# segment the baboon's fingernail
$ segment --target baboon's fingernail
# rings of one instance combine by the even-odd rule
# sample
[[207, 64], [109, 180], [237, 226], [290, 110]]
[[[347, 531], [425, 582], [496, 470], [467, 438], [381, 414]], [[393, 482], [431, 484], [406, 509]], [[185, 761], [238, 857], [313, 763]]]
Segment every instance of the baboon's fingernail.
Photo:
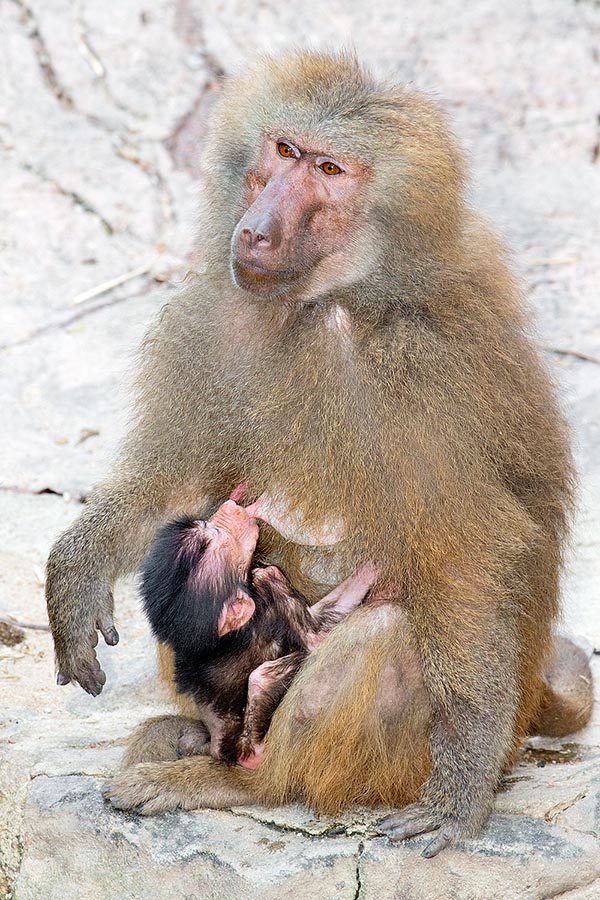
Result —
[[107, 631], [105, 639], [106, 644], [112, 646], [118, 644], [119, 640], [119, 635], [115, 627], [110, 627]]

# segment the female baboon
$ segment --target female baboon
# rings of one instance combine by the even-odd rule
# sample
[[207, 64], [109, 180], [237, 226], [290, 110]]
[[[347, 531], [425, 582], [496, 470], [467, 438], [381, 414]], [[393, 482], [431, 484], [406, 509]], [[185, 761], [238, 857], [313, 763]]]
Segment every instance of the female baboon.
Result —
[[462, 158], [438, 108], [426, 97], [401, 87], [377, 84], [352, 56], [299, 53], [260, 62], [224, 89], [206, 152], [206, 208], [200, 233], [209, 269], [164, 309], [143, 347], [136, 423], [124, 442], [121, 460], [50, 554], [47, 593], [61, 684], [75, 680], [94, 695], [105, 683], [93, 649], [97, 628], [114, 644], [111, 586], [117, 576], [137, 567], [157, 525], [181, 511], [195, 511], [202, 495], [208, 516], [242, 480], [253, 496], [273, 497], [272, 527], [262, 528], [258, 548], [262, 562], [276, 564], [314, 601], [369, 558], [382, 564], [377, 591], [395, 602], [357, 610], [310, 657], [274, 717], [261, 767], [253, 774], [201, 756], [155, 763], [154, 723], [136, 736], [130, 767], [112, 780], [107, 792], [115, 806], [150, 811], [256, 801], [271, 803], [301, 797], [319, 811], [355, 803], [411, 805], [384, 821], [383, 830], [396, 839], [439, 828], [425, 853], [431, 856], [458, 836], [474, 833], [489, 814], [498, 780], [539, 713], [561, 730], [585, 722], [589, 693], [566, 723], [552, 713], [557, 698], [542, 676], [557, 607], [558, 576], [571, 488], [570, 449], [547, 377], [525, 333], [519, 294], [496, 239], [464, 203]]

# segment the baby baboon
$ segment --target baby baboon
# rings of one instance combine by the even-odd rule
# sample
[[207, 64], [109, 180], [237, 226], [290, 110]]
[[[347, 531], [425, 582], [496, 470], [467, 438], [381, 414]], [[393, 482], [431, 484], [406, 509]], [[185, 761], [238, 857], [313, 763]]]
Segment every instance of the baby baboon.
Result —
[[[275, 710], [309, 652], [317, 647], [334, 625], [360, 604], [376, 578], [375, 566], [365, 565], [311, 608], [276, 565], [249, 571], [258, 536], [257, 519], [260, 501], [245, 508], [229, 498], [207, 522], [188, 516], [170, 523], [160, 529], [142, 566], [142, 601], [156, 637], [173, 649], [177, 690], [194, 696], [207, 735], [201, 733], [202, 750], [226, 762], [254, 769], [261, 761], [262, 743]], [[179, 738], [180, 755], [190, 755], [196, 748], [187, 729]], [[198, 733], [196, 722], [192, 731]]]
[[[144, 343], [136, 423], [124, 441], [121, 460], [50, 554], [46, 591], [61, 684], [73, 679], [95, 695], [105, 683], [93, 649], [98, 629], [114, 643], [111, 586], [117, 576], [138, 566], [157, 526], [206, 497], [206, 512], [214, 510], [242, 480], [252, 495], [278, 499], [271, 527], [260, 529], [259, 558], [279, 566], [312, 602], [369, 558], [382, 564], [378, 587], [393, 603], [358, 609], [310, 655], [274, 715], [260, 768], [253, 774], [202, 756], [134, 765], [113, 778], [108, 793], [115, 805], [149, 811], [248, 802], [279, 803], [296, 797], [325, 812], [356, 802], [405, 806], [381, 826], [394, 840], [437, 829], [425, 852], [429, 857], [458, 837], [475, 833], [489, 814], [498, 780], [539, 713], [557, 725], [542, 673], [558, 608], [558, 578], [571, 490], [571, 463], [566, 433], [548, 378], [526, 333], [520, 298], [498, 242], [465, 202], [463, 160], [439, 110], [429, 98], [403, 87], [377, 83], [349, 54], [295, 53], [261, 62], [224, 87], [206, 150], [205, 209], [200, 232], [208, 269], [167, 305]], [[137, 735], [138, 760], [153, 756]]]

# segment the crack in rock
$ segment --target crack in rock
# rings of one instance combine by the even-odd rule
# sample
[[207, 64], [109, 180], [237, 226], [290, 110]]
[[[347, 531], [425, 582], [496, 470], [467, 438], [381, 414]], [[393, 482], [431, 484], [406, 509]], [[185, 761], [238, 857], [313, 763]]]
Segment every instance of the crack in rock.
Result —
[[[74, 13], [74, 30], [79, 51], [96, 78], [107, 99], [117, 109], [138, 121], [143, 118], [137, 111], [124, 103], [114, 94], [110, 86], [108, 77], [109, 69], [93, 46], [88, 35], [88, 29], [81, 6], [80, 0], [75, 0]], [[83, 113], [92, 121], [96, 121], [110, 134], [114, 129], [106, 123], [88, 114]]]
[[270, 829], [279, 833], [291, 833], [298, 834], [313, 839], [317, 839], [325, 837], [352, 837], [353, 833], [349, 830], [352, 826], [345, 826], [336, 822], [320, 831], [313, 831], [300, 825], [294, 825], [274, 822], [268, 819], [232, 808], [225, 810], [235, 817], [245, 818], [261, 824]]
[[[25, 844], [22, 833], [25, 817], [25, 809], [29, 799], [31, 782], [30, 779], [22, 784], [17, 802], [11, 808], [10, 823], [1, 822], [3, 843], [8, 837], [14, 848], [14, 862], [5, 854], [8, 845], [4, 842], [0, 856], [0, 892], [4, 892], [2, 896], [9, 900], [13, 897], [13, 890], [21, 868], [25, 853]], [[6, 828], [9, 823], [11, 828]], [[1, 792], [0, 799], [3, 799]]]
[[218, 95], [221, 81], [227, 73], [207, 47], [204, 26], [198, 15], [196, 10], [191, 9], [189, 0], [178, 0], [175, 13], [176, 30], [183, 40], [194, 48], [204, 66], [206, 77], [198, 96], [191, 106], [178, 120], [163, 141], [176, 167], [189, 173], [194, 177], [200, 177], [200, 169], [198, 147], [206, 133], [209, 117]]
[[[98, 116], [80, 109], [67, 89], [61, 82], [52, 62], [51, 55], [45, 43], [37, 17], [25, 0], [11, 0], [21, 11], [23, 24], [31, 41], [41, 74], [51, 93], [63, 108], [78, 115], [101, 130], [112, 140], [116, 133], [125, 141], [125, 136], [115, 127]], [[103, 70], [102, 76], [95, 68], [86, 52], [81, 53], [95, 72], [98, 81], [109, 100], [116, 107], [139, 121], [140, 117], [136, 111], [126, 106], [113, 95], [106, 80], [106, 67], [98, 55], [91, 48], [85, 32], [85, 28], [82, 17], [77, 17], [75, 32], [80, 48], [85, 47]]]
[[168, 227], [177, 222], [178, 218], [176, 208], [176, 203], [172, 188], [167, 179], [157, 166], [141, 156], [137, 148], [127, 139], [122, 137], [121, 144], [116, 151], [119, 157], [140, 169], [149, 180], [151, 184], [158, 192], [158, 199], [162, 214], [161, 221], [157, 222], [158, 241], [160, 241], [160, 234], [164, 233]]
[[[556, 900], [561, 897], [567, 900], [576, 890], [578, 894], [583, 890], [591, 886], [600, 880], [600, 876], [594, 876], [588, 881], [582, 884], [573, 885], [563, 890], [550, 894], [544, 896], [543, 900]], [[576, 898], [572, 899], [576, 900]]]
[[83, 777], [87, 777], [105, 780], [108, 776], [106, 772], [71, 771], [67, 772], [57, 773], [37, 772], [30, 774], [30, 781], [34, 781], [38, 778], [46, 778], [50, 779], [72, 777], [76, 776]]
[[353, 900], [360, 900], [362, 885], [360, 865], [365, 846], [364, 842], [360, 840], [356, 855], [356, 889]]
[[72, 492], [65, 490], [59, 490], [49, 487], [42, 487], [38, 488], [26, 485], [10, 484], [0, 484], [0, 492], [23, 494], [33, 496], [40, 496], [47, 495], [61, 497], [67, 502], [84, 503], [87, 499], [87, 495], [82, 493], [73, 494]]
[[[177, 219], [175, 198], [170, 185], [158, 166], [143, 160], [137, 151], [128, 154], [126, 147], [132, 143], [133, 135], [129, 127], [116, 128], [98, 116], [80, 109], [69, 91], [62, 83], [52, 62], [51, 55], [43, 37], [41, 26], [33, 10], [25, 0], [11, 0], [21, 12], [22, 23], [30, 41], [43, 79], [52, 94], [64, 109], [81, 117], [109, 137], [113, 147], [116, 136], [121, 146], [115, 152], [120, 158], [135, 165], [146, 174], [157, 193], [157, 218], [156, 227], [158, 240]], [[92, 49], [87, 33], [86, 25], [78, 2], [76, 6], [75, 35], [80, 51], [94, 72], [99, 86], [106, 94], [108, 99], [116, 108], [138, 120], [140, 114], [121, 103], [113, 94], [108, 83], [108, 68], [97, 53]], [[24, 161], [17, 160], [18, 164], [52, 186], [86, 212], [95, 216], [109, 236], [115, 233], [114, 227], [97, 209], [78, 192], [67, 189], [43, 171]], [[202, 132], [212, 104], [205, 104], [205, 97], [211, 94], [215, 83], [225, 72], [205, 47], [202, 27], [194, 20], [194, 34], [200, 45], [199, 53], [203, 59], [208, 76], [208, 80], [201, 95], [202, 105], [208, 106], [202, 117]], [[177, 135], [180, 127], [185, 128], [186, 123], [197, 107], [195, 103], [192, 108], [175, 127], [173, 134]], [[169, 144], [170, 136], [163, 141], [179, 168], [188, 168], [179, 164]], [[194, 148], [194, 158], [198, 163], [197, 142]], [[196, 177], [198, 173], [195, 169], [190, 173]]]
[[4, 143], [0, 143], [0, 148], [10, 155], [19, 167], [31, 174], [52, 187], [62, 196], [66, 197], [73, 203], [89, 214], [97, 218], [100, 224], [107, 235], [111, 236], [115, 234], [115, 230], [110, 222], [88, 201], [77, 192], [63, 186], [54, 178], [41, 168], [25, 160], [19, 158], [15, 152], [14, 148]]
[[33, 11], [24, 0], [12, 0], [22, 13], [22, 21], [33, 44], [35, 54], [44, 80], [52, 93], [62, 106], [70, 110], [75, 110], [74, 101], [67, 90], [61, 83], [53, 66], [49, 52], [41, 33], [37, 19]]
[[548, 809], [544, 814], [544, 819], [549, 822], [553, 823], [557, 821], [562, 814], [567, 811], [578, 802], [587, 796], [587, 791], [580, 791], [576, 796], [567, 800], [557, 803]]
[[175, 8], [175, 17], [176, 29], [179, 35], [183, 40], [194, 48], [204, 63], [209, 75], [209, 81], [217, 82], [226, 75], [225, 69], [220, 64], [212, 52], [208, 49], [205, 32], [204, 25], [198, 14], [197, 10], [192, 8], [191, 0], [177, 0]]

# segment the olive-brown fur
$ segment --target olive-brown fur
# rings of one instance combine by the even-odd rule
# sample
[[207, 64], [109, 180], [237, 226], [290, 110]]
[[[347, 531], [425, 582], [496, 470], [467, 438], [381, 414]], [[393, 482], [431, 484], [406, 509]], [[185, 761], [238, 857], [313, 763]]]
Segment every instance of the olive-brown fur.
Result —
[[[333, 812], [356, 801], [400, 805], [420, 798], [419, 829], [442, 827], [442, 841], [474, 832], [487, 817], [499, 778], [540, 711], [551, 720], [542, 672], [558, 607], [558, 580], [571, 494], [571, 464], [566, 431], [548, 379], [528, 336], [519, 293], [499, 242], [465, 203], [463, 159], [435, 102], [409, 89], [376, 83], [351, 56], [303, 53], [262, 61], [224, 89], [206, 152], [206, 205], [201, 233], [208, 269], [165, 307], [142, 347], [136, 423], [125, 442], [120, 462], [52, 552], [48, 572], [48, 606], [62, 675], [101, 690], [88, 637], [112, 606], [109, 590], [115, 577], [136, 567], [157, 524], [205, 499], [208, 513], [242, 480], [253, 496], [282, 487], [293, 508], [317, 529], [332, 516], [345, 522], [344, 541], [309, 549], [263, 527], [258, 547], [262, 562], [281, 564], [297, 587], [314, 600], [327, 592], [320, 573], [331, 571], [338, 580], [368, 558], [381, 563], [380, 589], [396, 602], [398, 614], [365, 607], [335, 629], [305, 666], [274, 716], [262, 766], [256, 774], [225, 770], [204, 757], [137, 765], [116, 776], [107, 792], [116, 805], [146, 811], [253, 801], [272, 803], [303, 797], [318, 810]], [[246, 177], [254, 171], [264, 134], [279, 133], [299, 146], [308, 141], [364, 165], [360, 207], [345, 243], [349, 284], [316, 270], [282, 296], [261, 299], [232, 284], [229, 241], [245, 209]], [[319, 707], [319, 686], [335, 668], [335, 700]], [[398, 703], [377, 700], [387, 677]], [[392, 837], [414, 833], [395, 823]]]

